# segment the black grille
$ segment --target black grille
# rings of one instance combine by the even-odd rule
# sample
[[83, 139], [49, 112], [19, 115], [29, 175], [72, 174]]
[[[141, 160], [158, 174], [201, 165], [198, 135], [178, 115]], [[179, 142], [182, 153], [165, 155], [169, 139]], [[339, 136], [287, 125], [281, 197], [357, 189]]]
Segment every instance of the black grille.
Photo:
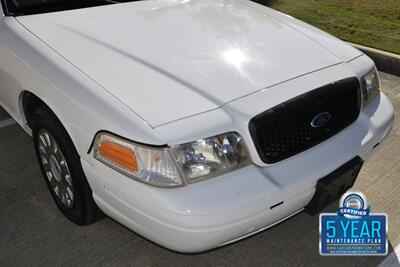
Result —
[[359, 114], [361, 100], [359, 86], [359, 82], [357, 78], [348, 78], [322, 87], [297, 97], [279, 105], [258, 115], [251, 120], [249, 126], [250, 132], [258, 152], [263, 162], [270, 164], [283, 160], [308, 149], [320, 143], [336, 134], [348, 126], [356, 120]]

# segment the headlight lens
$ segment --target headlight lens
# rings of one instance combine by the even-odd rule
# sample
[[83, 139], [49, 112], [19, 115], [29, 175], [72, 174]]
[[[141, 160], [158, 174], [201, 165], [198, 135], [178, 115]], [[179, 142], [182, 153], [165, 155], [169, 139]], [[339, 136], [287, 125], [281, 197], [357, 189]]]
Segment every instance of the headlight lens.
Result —
[[247, 150], [242, 137], [238, 134], [234, 132], [203, 139], [189, 143], [172, 147], [173, 153], [188, 183], [190, 183], [214, 177], [233, 170], [246, 166], [250, 163]]
[[175, 187], [211, 178], [248, 165], [250, 164], [247, 149], [241, 136], [236, 133], [228, 133], [195, 141], [186, 144], [160, 148], [138, 144], [121, 138], [105, 132], [101, 132], [95, 138], [93, 149], [95, 158], [106, 165], [127, 176], [148, 184], [164, 187]]
[[174, 187], [183, 185], [183, 184], [173, 160], [169, 152], [168, 148], [151, 147], [138, 144], [119, 138], [107, 133], [101, 133], [96, 136], [94, 144], [94, 157], [101, 162], [108, 166], [125, 175], [145, 183], [157, 186], [166, 187]]
[[365, 107], [369, 105], [379, 94], [380, 90], [380, 81], [378, 73], [375, 67], [374, 70], [373, 70], [364, 76], [361, 80], [362, 91], [363, 101], [363, 107]]

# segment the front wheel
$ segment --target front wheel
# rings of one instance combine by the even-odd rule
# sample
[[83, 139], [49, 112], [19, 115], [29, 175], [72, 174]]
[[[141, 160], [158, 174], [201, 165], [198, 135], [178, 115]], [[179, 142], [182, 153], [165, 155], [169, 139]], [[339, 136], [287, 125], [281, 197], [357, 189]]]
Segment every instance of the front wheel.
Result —
[[45, 180], [51, 194], [56, 204], [62, 213], [71, 221], [79, 225], [87, 225], [96, 221], [101, 213], [98, 208], [93, 199], [91, 189], [87, 181], [81, 165], [79, 156], [70, 137], [62, 125], [52, 112], [47, 107], [40, 107], [34, 112], [32, 126], [33, 140], [35, 151]]

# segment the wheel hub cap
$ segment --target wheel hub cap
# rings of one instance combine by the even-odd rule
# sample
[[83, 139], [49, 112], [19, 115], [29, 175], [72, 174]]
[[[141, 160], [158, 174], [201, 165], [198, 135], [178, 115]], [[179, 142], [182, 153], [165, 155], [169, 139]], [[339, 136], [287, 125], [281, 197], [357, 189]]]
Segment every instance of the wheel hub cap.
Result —
[[53, 174], [53, 175], [57, 182], [61, 183], [62, 181], [62, 177], [61, 168], [56, 158], [52, 155], [51, 154], [50, 161], [50, 168]]
[[40, 159], [42, 165], [44, 169], [51, 188], [52, 190], [63, 205], [68, 208], [72, 208], [74, 201], [74, 193], [72, 181], [70, 171], [67, 164], [64, 156], [55, 140], [49, 132], [45, 130], [41, 130], [38, 136], [38, 140]]

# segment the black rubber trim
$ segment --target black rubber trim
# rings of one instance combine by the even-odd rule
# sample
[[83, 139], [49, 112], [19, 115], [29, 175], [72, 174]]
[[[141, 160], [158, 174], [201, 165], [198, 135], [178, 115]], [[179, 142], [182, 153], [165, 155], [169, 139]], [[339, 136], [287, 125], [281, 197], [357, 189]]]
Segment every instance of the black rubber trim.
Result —
[[168, 146], [167, 144], [161, 145], [152, 145], [139, 142], [131, 140], [122, 136], [106, 130], [101, 130], [97, 132], [96, 132], [88, 150], [87, 154], [90, 154], [93, 148], [95, 140], [98, 135], [103, 133], [111, 135], [128, 142], [144, 146], [156, 148], [167, 148]]

